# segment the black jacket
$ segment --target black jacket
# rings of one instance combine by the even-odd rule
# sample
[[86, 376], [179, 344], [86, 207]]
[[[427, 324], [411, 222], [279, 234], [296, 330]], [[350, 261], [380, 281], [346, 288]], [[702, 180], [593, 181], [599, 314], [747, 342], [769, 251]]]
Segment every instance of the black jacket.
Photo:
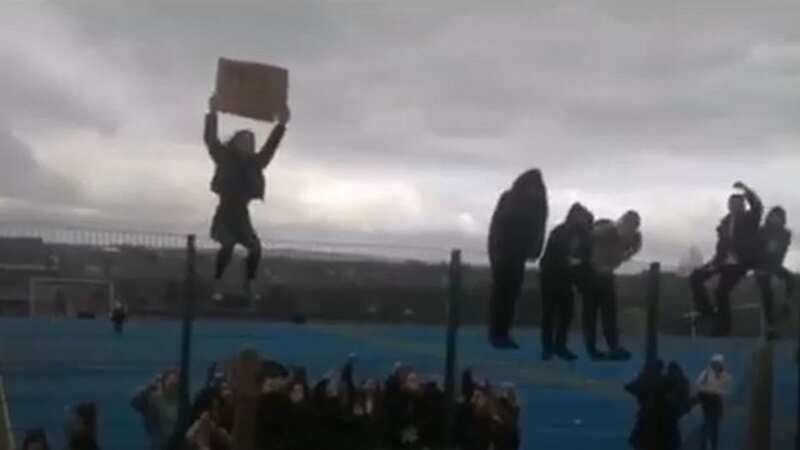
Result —
[[228, 148], [219, 141], [217, 130], [217, 115], [213, 113], [206, 114], [204, 138], [209, 153], [216, 166], [214, 176], [211, 182], [211, 190], [221, 196], [230, 196], [247, 199], [264, 199], [266, 182], [263, 172], [272, 159], [285, 132], [285, 127], [282, 123], [275, 126], [266, 142], [258, 153], [250, 155], [244, 155], [233, 149]]
[[542, 272], [555, 272], [562, 273], [571, 271], [575, 266], [571, 263], [571, 259], [577, 260], [583, 265], [588, 264], [591, 254], [591, 244], [592, 246], [591, 233], [589, 230], [582, 230], [565, 222], [559, 225], [550, 232], [540, 265]]
[[758, 237], [757, 267], [764, 270], [773, 271], [782, 267], [786, 254], [791, 243], [791, 230], [781, 227], [772, 227], [765, 225], [759, 230]]
[[[717, 228], [718, 239], [714, 263], [718, 265], [724, 264], [727, 256], [731, 253], [738, 259], [738, 263], [747, 266], [752, 266], [755, 262], [757, 256], [759, 227], [763, 213], [763, 206], [757, 195], [751, 191], [746, 191], [745, 196], [750, 209], [737, 215], [728, 214], [721, 221]], [[732, 237], [729, 232], [731, 221], [733, 221], [734, 232]]]
[[544, 242], [547, 213], [547, 201], [546, 197], [534, 200], [510, 190], [503, 193], [499, 199], [492, 217], [489, 231], [488, 248], [490, 260], [494, 264], [501, 260], [536, 260], [541, 254]]

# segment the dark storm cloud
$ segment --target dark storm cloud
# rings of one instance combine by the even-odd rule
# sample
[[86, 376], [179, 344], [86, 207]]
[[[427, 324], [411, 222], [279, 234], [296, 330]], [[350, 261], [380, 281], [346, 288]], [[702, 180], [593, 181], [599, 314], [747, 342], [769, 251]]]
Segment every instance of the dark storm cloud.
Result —
[[[633, 2], [464, 2], [306, 1], [225, 3], [185, 0], [166, 2], [16, 2], [0, 20], [6, 44], [0, 50], [12, 67], [0, 87], [7, 102], [0, 117], [41, 154], [62, 151], [60, 137], [70, 136], [69, 145], [85, 145], [84, 164], [63, 163], [65, 171], [78, 178], [84, 166], [101, 168], [84, 199], [92, 208], [134, 221], [197, 225], [211, 206], [204, 165], [199, 135], [218, 56], [279, 63], [291, 69], [290, 99], [294, 115], [285, 144], [275, 162], [267, 206], [253, 210], [263, 229], [314, 237], [333, 234], [351, 238], [385, 232], [404, 240], [465, 241], [482, 249], [486, 224], [497, 196], [521, 170], [542, 166], [554, 199], [550, 225], [559, 221], [571, 201], [582, 199], [601, 214], [614, 217], [629, 206], [645, 212], [646, 254], [672, 259], [695, 242], [707, 252], [732, 181], [741, 178], [755, 185], [769, 203], [783, 203], [791, 211], [800, 211], [795, 172], [798, 161], [800, 110], [800, 7], [794, 2]], [[168, 171], [147, 162], [167, 151], [174, 163]], [[224, 135], [242, 123], [225, 117], [222, 122]], [[127, 183], [111, 195], [103, 194], [117, 179]], [[360, 189], [384, 195], [345, 198]], [[270, 127], [250, 123], [262, 138]], [[340, 192], [339, 199], [326, 199], [327, 192]], [[111, 135], [99, 141], [91, 133]]]
[[72, 180], [48, 168], [35, 159], [32, 150], [8, 131], [0, 126], [0, 198], [30, 202], [59, 203], [67, 203], [76, 201], [79, 196], [79, 188]]

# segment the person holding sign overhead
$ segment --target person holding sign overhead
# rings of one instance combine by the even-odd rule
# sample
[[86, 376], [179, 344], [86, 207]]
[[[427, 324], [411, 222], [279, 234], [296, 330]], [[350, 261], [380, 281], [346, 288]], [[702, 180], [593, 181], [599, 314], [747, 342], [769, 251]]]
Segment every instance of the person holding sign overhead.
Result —
[[[261, 256], [261, 242], [252, 225], [248, 207], [251, 200], [264, 198], [266, 182], [263, 172], [272, 160], [286, 130], [286, 125], [290, 118], [290, 112], [285, 100], [285, 92], [280, 100], [283, 104], [274, 115], [258, 115], [247, 113], [253, 111], [254, 96], [271, 105], [263, 110], [274, 110], [274, 94], [271, 99], [269, 93], [254, 92], [252, 96], [246, 96], [246, 89], [242, 89], [243, 77], [230, 77], [232, 64], [238, 63], [220, 59], [216, 91], [209, 101], [209, 111], [206, 115], [204, 138], [209, 154], [215, 165], [215, 170], [210, 189], [220, 198], [211, 227], [211, 237], [221, 245], [216, 259], [214, 299], [220, 301], [223, 297], [219, 289], [220, 281], [232, 259], [234, 247], [238, 244], [247, 248], [246, 270], [244, 282], [244, 292], [247, 297], [253, 298], [253, 286]], [[249, 130], [238, 130], [224, 143], [219, 140], [217, 111], [223, 111], [261, 120], [276, 119], [278, 123], [272, 130], [264, 145], [256, 152], [255, 134]], [[230, 84], [236, 84], [238, 79], [239, 86], [231, 89]], [[246, 63], [261, 69], [268, 66], [260, 66]], [[285, 82], [281, 89], [287, 89]], [[241, 104], [241, 109], [237, 109], [237, 104]]]

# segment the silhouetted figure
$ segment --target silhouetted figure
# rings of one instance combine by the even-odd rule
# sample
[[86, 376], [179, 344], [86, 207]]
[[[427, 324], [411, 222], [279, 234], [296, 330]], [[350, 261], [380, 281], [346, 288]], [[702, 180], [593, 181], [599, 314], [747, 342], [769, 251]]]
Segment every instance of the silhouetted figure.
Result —
[[[218, 285], [232, 258], [235, 245], [240, 244], [248, 249], [245, 279], [245, 294], [252, 296], [253, 282], [256, 277], [261, 255], [261, 242], [251, 222], [248, 206], [251, 200], [264, 198], [266, 182], [263, 172], [272, 160], [286, 129], [286, 124], [290, 117], [288, 108], [284, 113], [259, 152], [255, 152], [255, 136], [251, 130], [238, 130], [226, 144], [219, 141], [217, 130], [217, 116], [213, 96], [210, 102], [210, 110], [206, 116], [204, 139], [210, 155], [215, 165], [215, 172], [210, 189], [219, 196], [219, 203], [213, 219], [210, 236], [221, 245], [216, 262], [215, 279]], [[214, 299], [221, 300], [222, 296], [217, 289]]]
[[691, 389], [690, 382], [681, 368], [677, 363], [673, 361], [668, 364], [664, 388], [665, 392], [664, 427], [663, 425], [664, 437], [664, 450], [680, 450], [682, 446], [682, 435], [680, 429], [680, 420], [691, 410]]
[[762, 296], [764, 314], [768, 326], [767, 339], [776, 338], [774, 310], [774, 296], [772, 288], [772, 276], [777, 277], [785, 282], [785, 309], [788, 309], [788, 300], [792, 297], [794, 290], [793, 274], [783, 265], [786, 254], [791, 243], [791, 231], [786, 228], [786, 212], [782, 207], [776, 206], [769, 211], [758, 234], [758, 248], [756, 264], [756, 280]]
[[708, 368], [704, 369], [698, 377], [695, 383], [697, 394], [697, 401], [701, 406], [704, 415], [703, 434], [703, 450], [707, 449], [710, 443], [711, 450], [718, 450], [719, 429], [724, 409], [724, 397], [730, 393], [732, 378], [725, 368], [723, 355], [717, 354], [712, 357]]
[[539, 169], [531, 169], [520, 175], [515, 181], [511, 188], [501, 195], [491, 220], [488, 242], [488, 249], [493, 278], [492, 291], [489, 308], [489, 341], [495, 348], [519, 348], [509, 334], [514, 318], [515, 303], [520, 294], [524, 280], [526, 261], [534, 261], [540, 256], [544, 242], [545, 227], [548, 212], [547, 191]]
[[540, 270], [542, 301], [542, 339], [543, 360], [550, 360], [554, 354], [565, 360], [575, 360], [577, 356], [567, 348], [567, 338], [574, 311], [574, 298], [573, 287], [580, 285], [580, 278], [585, 271], [591, 255], [591, 231], [594, 218], [591, 212], [579, 203], [573, 203], [564, 222], [560, 224], [551, 231], [540, 264]]
[[[640, 214], [630, 209], [616, 221], [602, 219], [595, 222], [592, 232], [592, 246], [591, 261], [583, 276], [583, 319], [584, 337], [588, 355], [593, 359], [628, 360], [631, 354], [620, 345], [617, 322], [616, 291], [614, 271], [623, 263], [628, 260], [640, 250], [642, 245], [642, 237], [639, 229], [641, 222]], [[598, 314], [601, 320], [603, 331], [608, 348], [608, 353], [602, 353], [597, 349], [596, 340]]]
[[645, 367], [635, 380], [625, 385], [625, 390], [635, 397], [639, 406], [634, 427], [629, 437], [629, 443], [635, 450], [657, 450], [664, 444], [665, 384], [665, 378], [663, 372], [664, 366], [663, 361], [657, 360], [645, 366]]
[[45, 431], [42, 429], [33, 429], [26, 432], [21, 445], [21, 450], [50, 450], [49, 443]]
[[94, 403], [85, 403], [75, 406], [73, 418], [67, 427], [67, 434], [68, 450], [99, 450], [96, 440], [97, 411]]
[[[756, 264], [758, 252], [758, 232], [763, 210], [761, 201], [756, 193], [741, 182], [735, 182], [734, 188], [743, 190], [744, 194], [735, 194], [730, 196], [728, 202], [729, 213], [723, 218], [717, 228], [718, 239], [715, 254], [711, 262], [693, 271], [690, 278], [695, 309], [704, 317], [713, 317], [715, 321], [712, 332], [713, 336], [726, 336], [730, 334], [732, 323], [730, 304], [730, 293], [733, 289]], [[704, 283], [715, 275], [719, 275], [716, 291], [716, 310], [712, 307]]]
[[115, 332], [122, 333], [125, 322], [127, 318], [127, 310], [121, 302], [117, 301], [114, 305], [109, 315], [109, 317], [114, 327]]

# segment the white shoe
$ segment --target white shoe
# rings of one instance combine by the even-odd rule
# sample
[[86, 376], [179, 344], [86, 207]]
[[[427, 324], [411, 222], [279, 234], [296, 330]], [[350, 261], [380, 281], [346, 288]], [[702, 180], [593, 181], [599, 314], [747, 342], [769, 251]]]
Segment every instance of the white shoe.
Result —
[[221, 293], [217, 291], [212, 295], [212, 299], [216, 302], [220, 302], [224, 300], [224, 295]]

